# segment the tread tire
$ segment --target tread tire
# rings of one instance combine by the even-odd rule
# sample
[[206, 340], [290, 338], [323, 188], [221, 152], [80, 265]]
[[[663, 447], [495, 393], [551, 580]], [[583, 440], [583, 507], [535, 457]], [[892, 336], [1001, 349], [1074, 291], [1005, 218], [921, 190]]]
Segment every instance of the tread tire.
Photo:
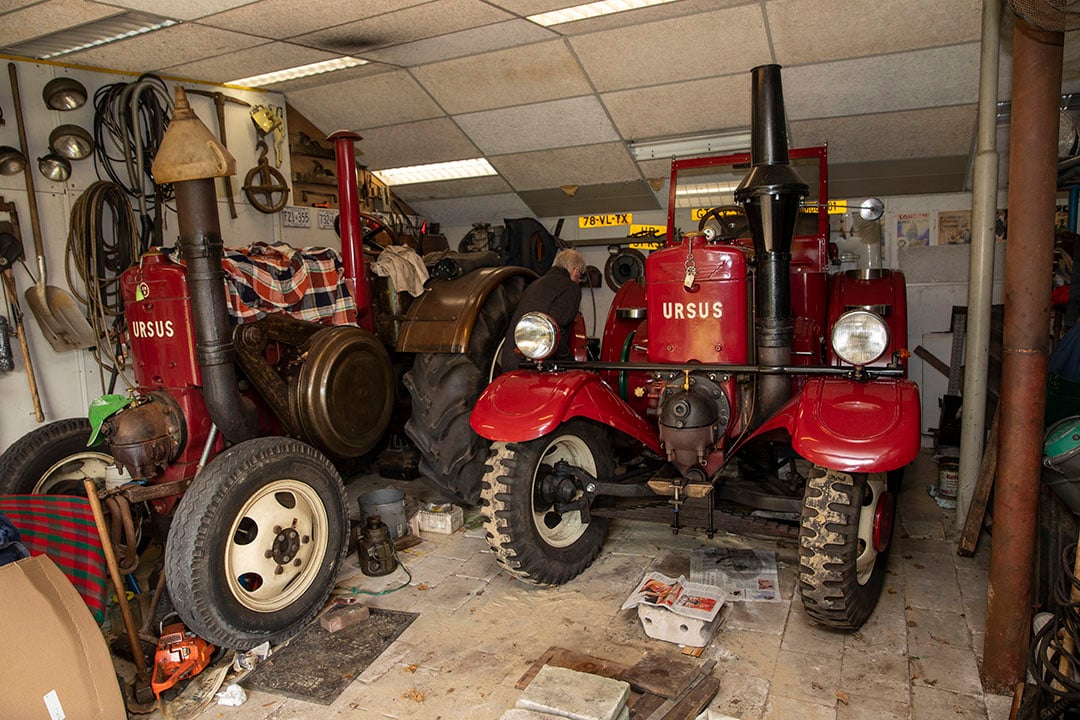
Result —
[[[348, 524], [346, 497], [342, 480], [330, 460], [310, 445], [285, 437], [263, 437], [240, 443], [217, 455], [205, 468], [183, 497], [174, 516], [165, 556], [168, 589], [175, 608], [190, 630], [217, 646], [245, 650], [267, 640], [276, 645], [300, 631], [312, 620], [328, 598], [345, 555]], [[286, 606], [266, 613], [247, 608], [232, 593], [225, 575], [225, 549], [230, 544], [229, 531], [245, 503], [266, 485], [285, 478], [307, 486], [320, 498], [327, 521], [321, 565], [300, 597]]]
[[[95, 451], [85, 445], [92, 431], [88, 418], [73, 418], [53, 422], [32, 430], [14, 443], [0, 457], [0, 494], [30, 494], [46, 472], [55, 464], [70, 456]], [[83, 495], [80, 484], [78, 495]], [[108, 456], [108, 452], [99, 454]]]
[[594, 516], [581, 535], [570, 544], [559, 547], [548, 543], [535, 526], [533, 507], [534, 481], [543, 453], [562, 438], [578, 438], [588, 448], [594, 468], [585, 468], [598, 477], [612, 477], [613, 463], [610, 451], [602, 451], [610, 446], [604, 432], [587, 422], [576, 420], [565, 423], [552, 433], [536, 440], [523, 443], [493, 443], [483, 479], [481, 510], [488, 541], [498, 562], [517, 578], [538, 585], [562, 585], [582, 573], [597, 558], [605, 538], [609, 520]]
[[814, 620], [826, 626], [842, 630], [857, 630], [869, 617], [875, 608], [884, 582], [889, 546], [877, 554], [871, 573], [864, 583], [859, 584], [856, 563], [859, 552], [859, 522], [867, 485], [867, 473], [847, 473], [815, 466], [810, 472], [804, 496], [799, 542], [799, 587], [806, 612]]
[[476, 319], [467, 353], [419, 353], [412, 368], [405, 374], [404, 383], [411, 396], [412, 410], [405, 427], [406, 434], [422, 454], [418, 467], [424, 479], [448, 498], [460, 503], [476, 506], [480, 497], [480, 482], [490, 443], [474, 432], [469, 424], [469, 416], [473, 406], [488, 383], [500, 345], [506, 334], [510, 319], [525, 287], [525, 278], [518, 276], [497, 287], [487, 299]]

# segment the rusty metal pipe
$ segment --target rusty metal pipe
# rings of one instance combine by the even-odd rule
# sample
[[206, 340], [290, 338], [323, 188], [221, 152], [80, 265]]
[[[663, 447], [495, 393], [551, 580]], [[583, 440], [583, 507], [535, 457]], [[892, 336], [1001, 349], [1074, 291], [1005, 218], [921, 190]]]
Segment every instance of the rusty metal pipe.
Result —
[[362, 241], [362, 229], [360, 223], [359, 198], [356, 175], [355, 142], [362, 138], [354, 132], [342, 130], [328, 136], [335, 143], [339, 198], [341, 243], [346, 285], [355, 300], [358, 325], [369, 332], [375, 332], [370, 291], [368, 284]]
[[994, 505], [994, 531], [991, 549], [983, 677], [987, 690], [1006, 694], [1024, 677], [1030, 634], [1030, 617], [1047, 375], [1052, 255], [1055, 211], [1058, 111], [1063, 59], [1063, 33], [1039, 31], [1017, 17], [1015, 21], [1009, 190], [1010, 250], [1006, 255], [1000, 443]]

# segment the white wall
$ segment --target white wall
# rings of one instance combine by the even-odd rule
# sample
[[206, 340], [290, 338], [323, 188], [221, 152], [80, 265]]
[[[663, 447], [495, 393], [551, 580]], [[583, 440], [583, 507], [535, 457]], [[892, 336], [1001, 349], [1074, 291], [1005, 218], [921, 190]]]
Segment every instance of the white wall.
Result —
[[[67, 291], [64, 263], [71, 207], [86, 187], [98, 179], [92, 158], [74, 162], [71, 178], [65, 183], [50, 183], [36, 169], [36, 158], [46, 154], [50, 130], [61, 124], [74, 123], [93, 133], [93, 93], [103, 85], [137, 80], [135, 76], [103, 73], [20, 61], [17, 66], [26, 129], [29, 159], [32, 165], [43, 240], [47, 260], [49, 284]], [[32, 282], [22, 268], [17, 268], [19, 295], [46, 422], [73, 417], [85, 417], [90, 400], [101, 394], [102, 375], [89, 351], [55, 352], [42, 335], [22, 295]], [[266, 215], [251, 207], [241, 189], [244, 176], [256, 163], [256, 132], [245, 108], [231, 104], [226, 106], [227, 136], [230, 150], [237, 160], [238, 177], [232, 178], [238, 218], [230, 219], [222, 182], [217, 182], [222, 235], [227, 246], [243, 246], [257, 240], [272, 242], [283, 239], [295, 245], [338, 245], [334, 230], [281, 230], [279, 215]], [[0, 375], [0, 396], [3, 409], [0, 413], [0, 451], [36, 426], [24, 366], [16, 340], [12, 337], [15, 371]], [[86, 86], [91, 99], [76, 111], [60, 112], [47, 109], [40, 94], [47, 81], [58, 76], [72, 76]], [[7, 202], [15, 201], [28, 265], [36, 272], [28, 197], [22, 173], [15, 176], [0, 176], [0, 193]], [[0, 129], [0, 145], [20, 146], [10, 84], [0, 82], [0, 102], [6, 122]], [[192, 95], [189, 103], [205, 124], [216, 134], [216, 112], [211, 99]], [[230, 90], [224, 92], [256, 104], [285, 106], [281, 94]], [[165, 245], [174, 245], [177, 234], [174, 206], [166, 215]], [[287, 142], [283, 144], [284, 159], [279, 171], [291, 179]], [[116, 392], [126, 392], [122, 382], [118, 383]], [[271, 146], [269, 157], [273, 163], [274, 154]]]

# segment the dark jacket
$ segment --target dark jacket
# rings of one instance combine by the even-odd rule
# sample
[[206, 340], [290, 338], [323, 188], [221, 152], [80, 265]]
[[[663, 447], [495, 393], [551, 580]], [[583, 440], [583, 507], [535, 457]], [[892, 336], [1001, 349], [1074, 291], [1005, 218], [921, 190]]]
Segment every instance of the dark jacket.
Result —
[[511, 318], [500, 360], [503, 371], [517, 369], [520, 357], [516, 352], [514, 340], [514, 331], [518, 322], [523, 315], [529, 312], [543, 312], [553, 317], [561, 330], [560, 344], [553, 357], [557, 359], [567, 359], [571, 357], [569, 346], [570, 336], [574, 319], [578, 311], [581, 297], [581, 287], [571, 279], [569, 272], [564, 268], [556, 266], [532, 283], [527, 286]]

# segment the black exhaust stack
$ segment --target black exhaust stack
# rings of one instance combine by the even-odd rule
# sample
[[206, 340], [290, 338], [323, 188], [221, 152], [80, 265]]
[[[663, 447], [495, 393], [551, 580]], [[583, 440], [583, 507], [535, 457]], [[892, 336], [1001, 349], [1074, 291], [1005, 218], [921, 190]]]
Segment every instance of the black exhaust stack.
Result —
[[[751, 169], [735, 192], [735, 200], [744, 208], [754, 244], [757, 268], [755, 286], [756, 313], [755, 334], [758, 364], [770, 366], [790, 364], [793, 336], [790, 293], [790, 270], [791, 248], [801, 201], [809, 194], [809, 187], [789, 164], [785, 117], [779, 65], [764, 65], [752, 69]], [[754, 425], [758, 424], [773, 414], [790, 397], [790, 379], [782, 375], [761, 375], [759, 379]]]

